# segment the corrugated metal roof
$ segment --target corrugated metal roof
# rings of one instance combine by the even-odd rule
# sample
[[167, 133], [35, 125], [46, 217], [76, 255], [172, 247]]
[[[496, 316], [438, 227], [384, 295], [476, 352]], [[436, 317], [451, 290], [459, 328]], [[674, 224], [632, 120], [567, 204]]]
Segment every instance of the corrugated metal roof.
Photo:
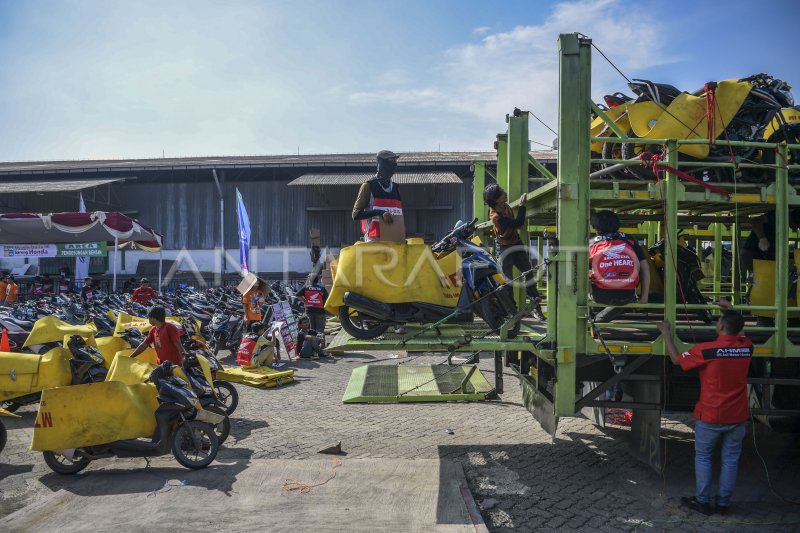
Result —
[[[143, 170], [177, 170], [200, 169], [315, 167], [360, 167], [375, 165], [375, 153], [361, 154], [319, 154], [297, 155], [243, 156], [216, 156], [173, 158], [102, 160], [9, 162], [0, 162], [0, 175], [23, 174], [81, 173], [138, 171]], [[407, 166], [462, 164], [478, 160], [496, 161], [496, 152], [400, 152], [400, 164]], [[531, 155], [541, 161], [557, 161], [557, 151], [531, 151]]]
[[[294, 180], [289, 182], [288, 186], [315, 185], [344, 186], [347, 185], [358, 185], [363, 183], [375, 176], [374, 171], [369, 173], [347, 173], [325, 174], [305, 174]], [[463, 184], [462, 180], [453, 172], [399, 172], [394, 175], [393, 180], [399, 184]]]
[[109, 178], [105, 179], [83, 180], [52, 180], [30, 181], [0, 181], [0, 194], [27, 193], [77, 191], [89, 188], [116, 182], [124, 180], [122, 178]]

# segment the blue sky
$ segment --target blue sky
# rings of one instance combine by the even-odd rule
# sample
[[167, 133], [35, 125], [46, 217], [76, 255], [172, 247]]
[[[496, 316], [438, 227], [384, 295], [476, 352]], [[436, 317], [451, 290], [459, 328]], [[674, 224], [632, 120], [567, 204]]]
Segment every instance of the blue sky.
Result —
[[[630, 77], [654, 79], [692, 91], [708, 81], [768, 72], [800, 88], [800, 66], [795, 51], [800, 2], [710, 1], [646, 1], [611, 0], [551, 2], [511, 0], [498, 2], [472, 0], [402, 1], [176, 1], [102, 2], [89, 0], [28, 2], [0, 0], [0, 161], [28, 160], [297, 153], [371, 152], [384, 148], [402, 151], [490, 150], [496, 133], [504, 130], [504, 115], [517, 107], [529, 109], [555, 128], [557, 109], [557, 34], [564, 32], [584, 32]], [[593, 97], [627, 89], [624, 80], [596, 53], [593, 57]], [[555, 136], [532, 120], [530, 138], [549, 145]]]

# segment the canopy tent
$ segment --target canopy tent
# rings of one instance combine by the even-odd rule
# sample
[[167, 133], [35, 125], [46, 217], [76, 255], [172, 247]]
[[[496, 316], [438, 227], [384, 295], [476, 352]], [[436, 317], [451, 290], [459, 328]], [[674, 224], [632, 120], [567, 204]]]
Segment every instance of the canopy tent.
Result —
[[[114, 248], [113, 289], [116, 290], [117, 267], [117, 254], [119, 249], [125, 247], [153, 252], [161, 252], [163, 236], [136, 220], [118, 212], [97, 212], [68, 212], [44, 214], [40, 213], [12, 213], [0, 214], [0, 244], [55, 244], [97, 242], [104, 242]], [[159, 290], [161, 286], [161, 266], [159, 272]]]

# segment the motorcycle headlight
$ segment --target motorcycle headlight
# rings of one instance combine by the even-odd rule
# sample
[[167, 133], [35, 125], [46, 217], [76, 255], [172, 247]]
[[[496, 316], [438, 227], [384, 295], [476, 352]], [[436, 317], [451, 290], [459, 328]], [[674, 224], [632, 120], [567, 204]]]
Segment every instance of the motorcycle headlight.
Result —
[[795, 103], [794, 99], [791, 93], [788, 89], [785, 89], [780, 91], [785, 100], [788, 105], [785, 106], [787, 107], [793, 107]]

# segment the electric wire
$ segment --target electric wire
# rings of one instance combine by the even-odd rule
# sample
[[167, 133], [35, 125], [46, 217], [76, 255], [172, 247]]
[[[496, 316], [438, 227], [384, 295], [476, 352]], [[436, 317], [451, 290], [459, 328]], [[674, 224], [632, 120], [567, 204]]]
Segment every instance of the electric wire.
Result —
[[[666, 105], [662, 104], [659, 102], [654, 102], [662, 108], [662, 110], [676, 120], [685, 127], [692, 133], [699, 136], [699, 134], [696, 130], [696, 128], [699, 123], [694, 126], [696, 127], [691, 127], [684, 122], [678, 117], [673, 114], [668, 110]], [[634, 83], [633, 82], [598, 48], [594, 42], [592, 42], [592, 47], [595, 48], [608, 63], [630, 84]]]
[[543, 121], [535, 114], [532, 111], [528, 111], [529, 114], [549, 130], [553, 133], [558, 136], [558, 132], [556, 131], [551, 127]]

